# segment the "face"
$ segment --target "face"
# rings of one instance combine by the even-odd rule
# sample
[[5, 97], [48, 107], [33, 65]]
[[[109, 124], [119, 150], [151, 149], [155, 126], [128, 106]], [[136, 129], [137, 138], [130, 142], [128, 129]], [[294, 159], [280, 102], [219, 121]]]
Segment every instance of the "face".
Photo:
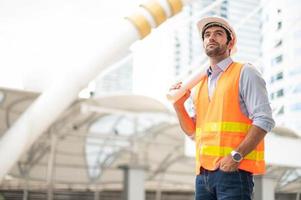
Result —
[[206, 54], [210, 57], [216, 57], [225, 56], [229, 56], [229, 51], [232, 46], [232, 43], [234, 42], [230, 41], [227, 45], [227, 36], [226, 32], [223, 28], [216, 26], [214, 26], [207, 29], [206, 30], [204, 34], [204, 39], [203, 44]]

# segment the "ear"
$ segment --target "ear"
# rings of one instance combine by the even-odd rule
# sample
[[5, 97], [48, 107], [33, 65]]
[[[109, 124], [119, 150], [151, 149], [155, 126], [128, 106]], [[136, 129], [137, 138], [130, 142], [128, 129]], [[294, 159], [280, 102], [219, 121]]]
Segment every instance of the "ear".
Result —
[[229, 41], [228, 46], [229, 49], [232, 49], [234, 45], [234, 40], [233, 39]]

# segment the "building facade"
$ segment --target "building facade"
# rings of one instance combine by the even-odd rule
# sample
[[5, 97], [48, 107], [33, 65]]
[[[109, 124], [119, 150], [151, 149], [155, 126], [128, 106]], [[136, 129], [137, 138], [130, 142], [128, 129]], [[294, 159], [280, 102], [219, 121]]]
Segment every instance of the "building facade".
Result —
[[301, 24], [299, 19], [301, 19], [301, 13], [299, 12], [301, 8], [301, 3], [296, 0], [290, 0], [286, 1], [282, 0], [278, 0], [272, 3], [267, 3], [263, 10], [262, 21], [262, 26], [263, 36], [262, 40], [263, 48], [263, 60], [265, 68], [264, 73], [270, 93], [270, 97], [274, 110], [275, 119], [278, 125], [285, 126], [294, 130], [300, 130], [301, 126], [300, 120], [301, 108], [301, 86], [300, 82], [301, 78], [301, 66], [299, 61], [301, 56]]

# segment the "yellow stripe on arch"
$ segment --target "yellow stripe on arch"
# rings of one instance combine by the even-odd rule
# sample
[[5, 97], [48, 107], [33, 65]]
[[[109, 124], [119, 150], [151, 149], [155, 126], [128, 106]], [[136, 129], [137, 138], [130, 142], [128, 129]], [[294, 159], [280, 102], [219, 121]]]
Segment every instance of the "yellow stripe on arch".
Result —
[[140, 34], [141, 38], [142, 39], [148, 35], [151, 31], [151, 26], [146, 17], [141, 14], [133, 14], [130, 16], [125, 18], [127, 19], [136, 27]]
[[157, 26], [158, 26], [162, 23], [167, 19], [167, 17], [164, 10], [160, 4], [155, 1], [151, 1], [141, 5], [141, 7], [145, 8], [153, 17], [155, 21]]
[[169, 4], [172, 11], [172, 15], [174, 15], [181, 11], [183, 6], [182, 1], [180, 0], [167, 0], [168, 4]]

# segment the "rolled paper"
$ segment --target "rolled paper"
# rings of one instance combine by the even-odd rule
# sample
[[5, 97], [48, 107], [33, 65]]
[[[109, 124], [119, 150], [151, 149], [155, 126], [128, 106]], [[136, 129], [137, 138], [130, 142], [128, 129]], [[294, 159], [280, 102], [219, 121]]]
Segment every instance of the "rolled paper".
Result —
[[198, 84], [203, 77], [207, 75], [207, 74], [206, 70], [199, 70], [190, 75], [185, 81], [183, 81], [181, 86], [179, 89], [175, 89], [170, 91], [166, 94], [167, 99], [173, 103], [180, 99], [187, 91], [191, 89]]

